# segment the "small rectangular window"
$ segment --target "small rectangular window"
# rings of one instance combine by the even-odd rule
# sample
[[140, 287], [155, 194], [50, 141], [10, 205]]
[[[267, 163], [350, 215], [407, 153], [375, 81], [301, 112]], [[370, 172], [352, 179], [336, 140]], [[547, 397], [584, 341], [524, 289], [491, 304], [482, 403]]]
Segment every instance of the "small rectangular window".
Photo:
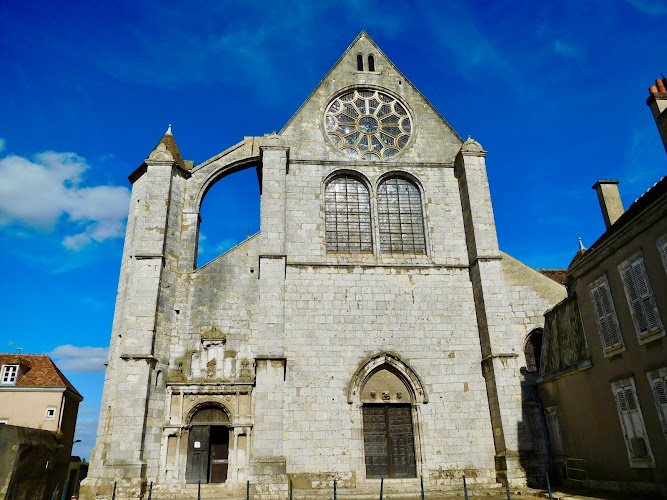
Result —
[[623, 282], [626, 295], [640, 344], [665, 335], [655, 302], [641, 251], [619, 265], [618, 269]]
[[623, 341], [618, 324], [606, 274], [589, 286], [590, 293], [594, 308], [596, 321], [601, 338], [605, 356], [609, 356], [622, 351], [624, 347]]
[[653, 393], [657, 411], [659, 416], [665, 438], [667, 438], [667, 367], [647, 373], [647, 377]]
[[632, 377], [613, 382], [611, 386], [617, 406], [622, 431], [626, 445], [630, 466], [633, 468], [653, 468], [655, 465], [637, 396], [635, 387], [634, 378]]
[[0, 425], [7, 424], [8, 424], [8, 419], [0, 419]]
[[0, 384], [5, 385], [15, 385], [18, 375], [18, 371], [19, 365], [3, 365], [1, 374], [0, 375]]
[[53, 420], [55, 419], [56, 409], [55, 407], [50, 407], [46, 409], [45, 420]]

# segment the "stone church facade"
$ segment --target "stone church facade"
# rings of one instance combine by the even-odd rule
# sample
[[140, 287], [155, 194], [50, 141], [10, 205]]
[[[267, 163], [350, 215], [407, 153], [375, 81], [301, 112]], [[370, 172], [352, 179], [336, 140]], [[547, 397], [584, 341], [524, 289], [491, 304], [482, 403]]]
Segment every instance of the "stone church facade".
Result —
[[[482, 147], [474, 139], [463, 140], [363, 31], [279, 134], [247, 138], [200, 165], [183, 160], [170, 130], [131, 177], [132, 193], [98, 434], [82, 498], [110, 495], [116, 481], [118, 498], [139, 498], [153, 481], [153, 498], [179, 494], [201, 481], [220, 492], [244, 492], [249, 480], [254, 498], [285, 498], [290, 479], [297, 489], [330, 488], [335, 478], [339, 488], [360, 492], [384, 479], [422, 480], [431, 487], [459, 484], [462, 477], [486, 485], [506, 476], [517, 485], [542, 471], [546, 451], [538, 406], [525, 372], [524, 346], [529, 333], [543, 326], [543, 312], [566, 297], [565, 287], [499, 251]], [[261, 188], [261, 231], [201, 268], [196, 268], [200, 205], [209, 188], [221, 178], [243, 169], [256, 167]]]

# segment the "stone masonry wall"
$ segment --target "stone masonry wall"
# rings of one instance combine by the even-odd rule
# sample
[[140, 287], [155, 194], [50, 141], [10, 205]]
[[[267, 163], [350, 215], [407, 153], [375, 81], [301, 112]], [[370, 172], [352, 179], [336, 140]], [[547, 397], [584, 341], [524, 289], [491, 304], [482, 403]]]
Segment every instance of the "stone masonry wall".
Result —
[[349, 267], [288, 266], [286, 301], [286, 350], [287, 364], [285, 436], [288, 471], [295, 474], [332, 472], [345, 476], [364, 477], [363, 444], [360, 406], [347, 403], [347, 388], [355, 372], [366, 358], [383, 351], [392, 352], [411, 366], [423, 382], [429, 394], [429, 402], [418, 406], [420, 454], [418, 461], [419, 472], [434, 480], [459, 479], [463, 472], [472, 479], [488, 480], [494, 477], [493, 448], [485, 385], [480, 369], [481, 357], [471, 288], [466, 269], [393, 269]]

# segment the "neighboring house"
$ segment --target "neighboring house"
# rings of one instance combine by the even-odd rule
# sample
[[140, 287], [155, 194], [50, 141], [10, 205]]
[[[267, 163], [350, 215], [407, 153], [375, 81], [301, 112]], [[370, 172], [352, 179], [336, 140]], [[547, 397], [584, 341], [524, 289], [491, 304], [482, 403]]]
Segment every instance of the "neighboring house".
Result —
[[544, 407], [556, 472], [564, 480], [590, 486], [631, 491], [649, 491], [667, 494], [667, 342], [665, 335], [667, 312], [667, 177], [663, 177], [624, 212], [616, 181], [600, 181], [595, 184], [607, 229], [589, 249], [581, 248], [567, 270], [569, 297], [546, 313], [539, 392]]
[[[139, 498], [153, 482], [152, 498], [190, 494], [187, 483], [205, 483], [210, 494], [243, 496], [249, 479], [253, 498], [287, 498], [288, 477], [299, 490], [333, 487], [374, 495], [385, 477], [385, 486], [419, 491], [420, 477], [428, 488], [460, 486], [464, 474], [471, 482], [493, 484], [508, 477], [516, 486], [544, 476], [546, 456], [538, 402], [522, 371], [527, 335], [539, 336], [544, 312], [567, 296], [564, 286], [499, 250], [486, 168], [486, 152], [474, 139], [463, 140], [363, 31], [279, 133], [249, 138], [196, 166], [182, 157], [170, 129], [131, 177], [132, 193], [98, 431], [88, 479], [82, 484], [81, 497], [110, 496], [117, 480], [117, 498]], [[202, 267], [196, 267], [201, 203], [218, 180], [246, 168], [257, 169], [261, 190], [261, 231]]]
[[70, 468], [70, 461], [79, 404], [83, 398], [48, 356], [42, 355], [0, 353], [0, 423], [14, 426], [51, 431], [56, 435], [59, 441], [59, 446], [49, 466], [52, 471], [51, 491], [57, 487], [59, 492], [63, 493], [63, 486], [67, 484]]

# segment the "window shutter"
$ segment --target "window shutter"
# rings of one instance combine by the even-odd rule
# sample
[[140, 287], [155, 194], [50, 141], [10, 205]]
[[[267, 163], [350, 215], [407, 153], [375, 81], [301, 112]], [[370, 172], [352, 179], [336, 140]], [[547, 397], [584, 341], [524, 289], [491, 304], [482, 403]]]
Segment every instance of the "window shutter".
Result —
[[664, 238], [660, 238], [665, 241], [661, 241], [658, 245], [660, 252], [661, 257], [666, 270], [667, 272], [667, 236], [662, 237]]
[[657, 327], [659, 323], [657, 313], [653, 299], [643, 259], [640, 258], [632, 264], [633, 275], [635, 279], [640, 299], [643, 306], [646, 317], [647, 329], [649, 331]]
[[638, 255], [620, 265], [619, 271], [623, 280], [625, 290], [635, 324], [639, 334], [647, 333], [661, 327], [659, 316], [656, 307], [642, 256]]
[[606, 278], [602, 278], [591, 291], [591, 295], [593, 300], [599, 330], [602, 337], [605, 349], [621, 344], [621, 338], [616, 321], [615, 315], [610, 294], [606, 280]]
[[659, 409], [663, 431], [667, 432], [667, 383], [666, 379], [662, 377], [657, 377], [659, 378], [654, 378], [651, 382], [653, 389], [657, 405]]
[[641, 299], [634, 277], [635, 273], [634, 266], [625, 266], [622, 272], [622, 275], [625, 287], [633, 314], [638, 328], [640, 332], [644, 332], [648, 331], [647, 320]]
[[629, 444], [632, 456], [638, 458], [644, 458], [648, 456], [647, 448], [643, 431], [643, 426], [635, 397], [634, 392], [631, 386], [627, 386], [617, 390], [617, 397], [627, 440]]
[[600, 332], [604, 343], [604, 348], [607, 348], [611, 346], [611, 340], [606, 326], [606, 322], [603, 320], [604, 316], [604, 308], [602, 303], [602, 299], [600, 295], [600, 287], [595, 287], [592, 291], [592, 293], [598, 326]]
[[645, 464], [649, 459], [653, 464], [653, 458], [651, 454], [650, 447], [637, 398], [633, 378], [621, 380], [612, 383], [612, 390], [615, 396], [622, 428], [628, 451], [631, 465]]

